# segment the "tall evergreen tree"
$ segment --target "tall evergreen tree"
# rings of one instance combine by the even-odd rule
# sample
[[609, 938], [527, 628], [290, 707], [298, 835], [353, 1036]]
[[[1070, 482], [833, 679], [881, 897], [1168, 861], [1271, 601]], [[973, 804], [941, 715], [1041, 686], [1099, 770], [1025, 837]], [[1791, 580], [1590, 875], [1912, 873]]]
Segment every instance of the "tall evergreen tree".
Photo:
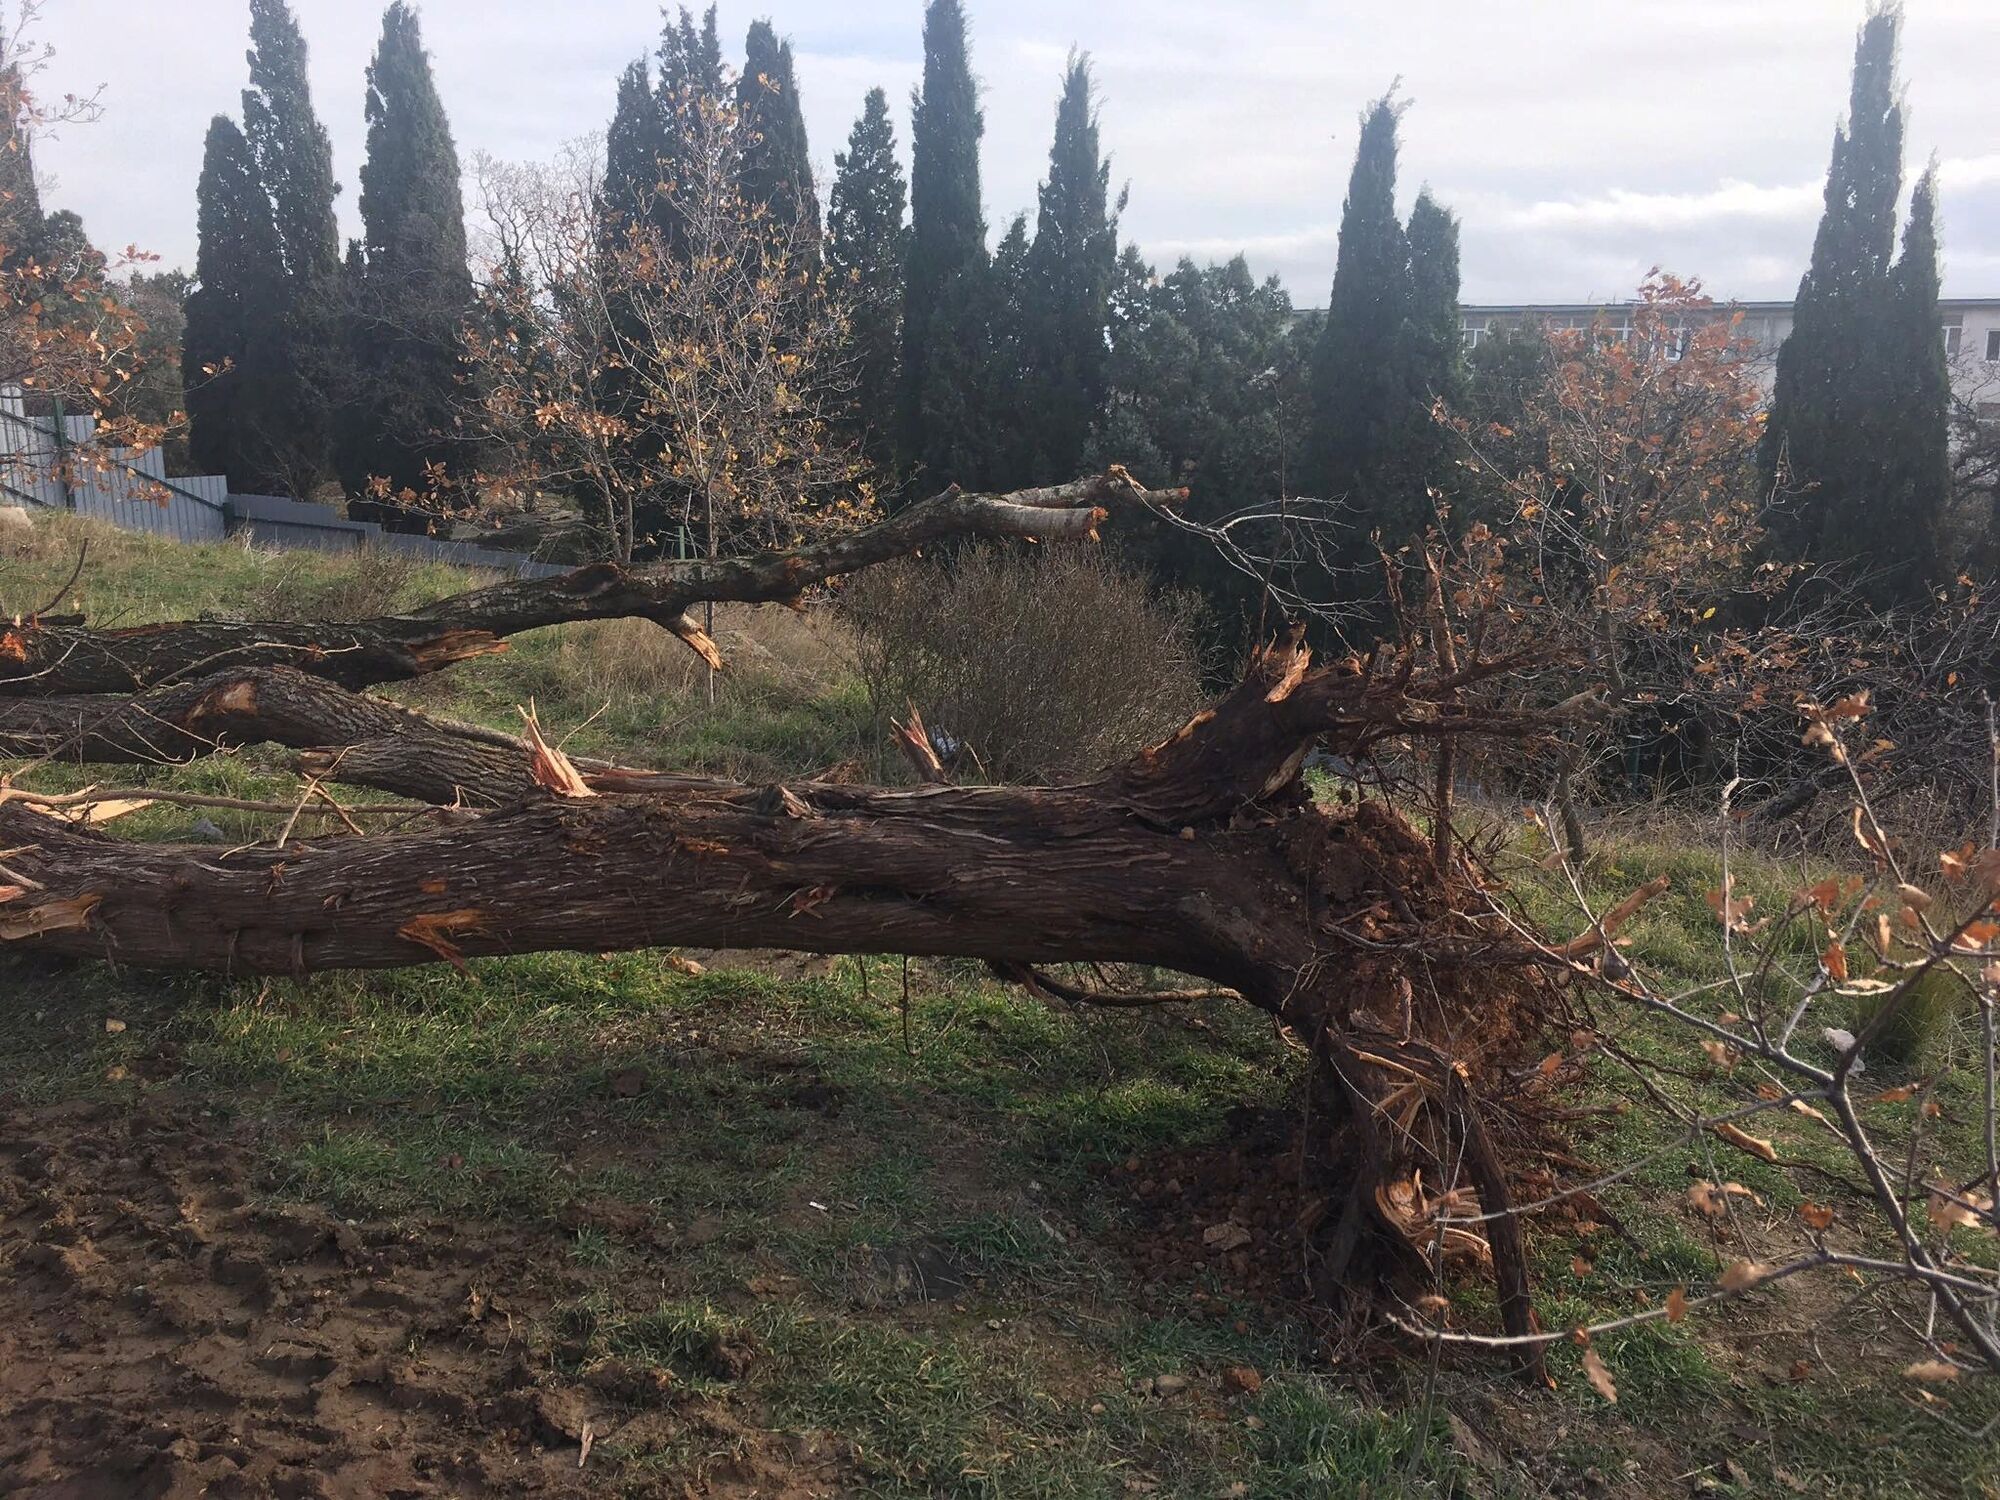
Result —
[[699, 27], [687, 6], [680, 6], [677, 20], [663, 11], [662, 39], [658, 50], [660, 98], [669, 104], [688, 96], [714, 101], [721, 100], [725, 83], [716, 8], [712, 3], [704, 14]]
[[[680, 7], [677, 20], [663, 9], [662, 35], [657, 54], [656, 104], [662, 140], [659, 156], [661, 181], [684, 189], [717, 164], [701, 157], [719, 150], [724, 136], [719, 126], [724, 105], [725, 79], [717, 26], [717, 10], [711, 3], [698, 26], [688, 7]], [[675, 193], [661, 193], [653, 199], [653, 220], [670, 253], [683, 254], [688, 233], [676, 220]]]
[[1952, 472], [1949, 437], [1952, 409], [1951, 381], [1938, 310], [1940, 276], [1937, 228], [1937, 173], [1933, 166], [1914, 187], [1900, 255], [1892, 274], [1887, 399], [1892, 407], [1893, 446], [1884, 451], [1879, 503], [1851, 521], [1855, 532], [1866, 537], [1866, 556], [1895, 571], [1885, 573], [1875, 591], [1878, 600], [1899, 601], [1917, 598], [1941, 567], [1941, 524], [1951, 496]]
[[1355, 507], [1363, 531], [1377, 522], [1387, 497], [1380, 492], [1416, 395], [1409, 382], [1407, 325], [1412, 305], [1409, 240], [1395, 210], [1399, 106], [1387, 97], [1375, 103], [1364, 118], [1342, 217], [1336, 265], [1325, 324], [1314, 357], [1312, 410], [1306, 457], [1306, 482], [1328, 497], [1345, 499]]
[[1406, 230], [1410, 259], [1410, 322], [1415, 353], [1414, 364], [1421, 396], [1451, 398], [1462, 381], [1462, 344], [1459, 306], [1460, 284], [1459, 226], [1456, 217], [1425, 189], [1419, 193]]
[[902, 381], [899, 418], [904, 461], [928, 483], [956, 482], [969, 486], [983, 482], [986, 458], [979, 397], [988, 361], [989, 270], [980, 184], [979, 145], [984, 126], [968, 56], [965, 18], [961, 0], [930, 0], [925, 13], [923, 79], [913, 99], [910, 253], [904, 293]]
[[6, 265], [14, 265], [33, 255], [43, 227], [44, 217], [34, 171], [28, 100], [18, 64], [0, 70], [0, 245]]
[[462, 399], [459, 387], [461, 341], [472, 298], [457, 153], [435, 85], [416, 11], [403, 0], [393, 0], [384, 13], [381, 38], [366, 77], [367, 157], [361, 171], [362, 262], [358, 284], [350, 288], [353, 321], [350, 338], [357, 387], [343, 423], [340, 472], [350, 491], [383, 477], [396, 489], [425, 489], [428, 466], [460, 467], [467, 455], [451, 434]]
[[1933, 358], [1943, 360], [1936, 310], [1935, 192], [1924, 190], [1914, 208], [1902, 266], [1893, 263], [1905, 126], [1895, 76], [1900, 7], [1887, 4], [1869, 16], [1858, 34], [1847, 120], [1836, 129], [1820, 224], [1794, 307], [1793, 331], [1779, 352], [1772, 403], [1760, 457], [1766, 491], [1779, 497], [1771, 527], [1772, 546], [1787, 559], [1867, 561], [1870, 597], [1879, 604], [1916, 596], [1929, 575], [1944, 496], [1935, 483], [1948, 443], [1945, 415], [1907, 397], [1905, 380], [1928, 380]]
[[[1184, 515], [1212, 526], [1299, 492], [1295, 473], [1305, 386], [1305, 361], [1318, 320], [1297, 314], [1275, 276], [1259, 284], [1242, 258], [1201, 268], [1186, 260], [1159, 278], [1129, 246], [1118, 261], [1111, 325], [1111, 392], [1106, 411], [1084, 459], [1089, 466], [1120, 461], [1150, 486], [1189, 486]], [[1175, 527], [1122, 528], [1113, 541], [1159, 579], [1201, 591], [1210, 602], [1214, 641], [1230, 658], [1248, 642], [1265, 606], [1260, 573], [1247, 571], [1200, 535]], [[1238, 540], [1253, 548], [1268, 548], [1274, 538], [1237, 531]]]
[[905, 178], [895, 154], [894, 132], [884, 90], [876, 87], [867, 95], [844, 152], [837, 154], [827, 222], [826, 255], [831, 283], [846, 304], [854, 363], [853, 422], [865, 453], [879, 464], [888, 462], [894, 425], [905, 264], [908, 251]]
[[257, 438], [272, 455], [272, 483], [303, 495], [330, 473], [331, 414], [342, 379], [339, 241], [333, 206], [339, 187], [333, 175], [330, 140], [312, 105], [305, 42], [286, 0], [250, 0], [250, 87], [243, 93], [244, 131], [270, 204], [285, 281], [282, 313], [283, 353], [269, 375], [278, 387], [270, 404], [272, 426]]
[[1431, 414], [1438, 401], [1454, 408], [1463, 390], [1465, 377], [1459, 306], [1460, 284], [1459, 225], [1451, 211], [1438, 203], [1426, 186], [1414, 204], [1406, 232], [1410, 259], [1409, 366], [1413, 402], [1407, 416], [1406, 454], [1417, 511], [1404, 522], [1422, 526], [1433, 512], [1422, 491], [1432, 488], [1446, 490], [1451, 469], [1447, 431]]
[[280, 242], [249, 143], [231, 119], [217, 115], [208, 129], [197, 192], [198, 240], [195, 287], [187, 299], [182, 365], [189, 419], [189, 459], [200, 471], [224, 473], [234, 489], [253, 493], [271, 488], [275, 480], [259, 439], [278, 417], [260, 406], [271, 399], [273, 365], [284, 358], [281, 322], [285, 291]]
[[738, 82], [737, 127], [743, 136], [738, 171], [739, 190], [747, 202], [767, 210], [773, 241], [787, 246], [795, 261], [818, 265], [821, 247], [821, 224], [808, 141], [789, 41], [780, 41], [768, 20], [753, 21], [747, 33], [744, 67]]
[[645, 58], [631, 61], [619, 79], [614, 114], [606, 133], [604, 177], [600, 197], [600, 226], [610, 244], [624, 243], [629, 224], [649, 217], [668, 145], [664, 119]]
[[1048, 179], [1040, 188], [1037, 226], [1025, 273], [1022, 339], [1027, 351], [1021, 396], [1035, 438], [1024, 482], [1051, 482], [1075, 476], [1107, 396], [1109, 353], [1106, 328], [1111, 290], [1116, 271], [1118, 211], [1108, 201], [1109, 163], [1101, 156], [1089, 58], [1071, 55], [1057, 112]]

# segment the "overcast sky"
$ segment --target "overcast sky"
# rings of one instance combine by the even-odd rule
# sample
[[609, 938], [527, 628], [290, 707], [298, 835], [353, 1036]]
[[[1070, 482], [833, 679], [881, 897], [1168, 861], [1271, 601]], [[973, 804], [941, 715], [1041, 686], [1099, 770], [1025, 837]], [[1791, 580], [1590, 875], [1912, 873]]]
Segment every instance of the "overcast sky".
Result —
[[[1045, 164], [1060, 73], [1072, 44], [1094, 56], [1114, 181], [1131, 184], [1124, 231], [1157, 263], [1246, 252], [1255, 271], [1280, 275], [1298, 303], [1324, 304], [1359, 110], [1395, 79], [1406, 99], [1400, 192], [1405, 205], [1424, 181], [1462, 217], [1466, 301], [1567, 301], [1626, 295], [1652, 265], [1703, 278], [1718, 298], [1790, 297], [1810, 246], [1832, 129], [1844, 105], [1854, 33], [1866, 0], [1002, 0], [966, 0], [985, 110], [984, 189], [993, 236], [1033, 200]], [[39, 35], [57, 49], [43, 92], [104, 90], [105, 116], [44, 146], [38, 165], [55, 180], [48, 206], [77, 209], [100, 246], [138, 245], [191, 268], [201, 142], [210, 115], [241, 110], [246, 0], [46, 0]], [[426, 0], [422, 24], [462, 157], [545, 158], [563, 141], [604, 127], [621, 66], [652, 44], [659, 22], [655, 0]], [[2000, 0], [1909, 0], [1903, 55], [1912, 172], [1934, 154], [1942, 166], [1946, 294], [2000, 296]], [[798, 53], [801, 92], [823, 186], [869, 86], [887, 86], [907, 162], [908, 97], [921, 69], [921, 0], [725, 0], [720, 25], [732, 53], [750, 19], [768, 13]], [[333, 138], [344, 230], [355, 232], [364, 68], [380, 25], [373, 0], [292, 0], [311, 45], [314, 101]]]

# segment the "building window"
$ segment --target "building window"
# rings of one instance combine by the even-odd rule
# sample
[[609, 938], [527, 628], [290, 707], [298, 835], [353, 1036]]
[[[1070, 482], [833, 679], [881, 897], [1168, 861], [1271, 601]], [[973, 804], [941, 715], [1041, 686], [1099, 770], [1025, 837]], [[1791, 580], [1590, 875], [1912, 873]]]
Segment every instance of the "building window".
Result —
[[1483, 321], [1477, 322], [1466, 320], [1462, 325], [1462, 339], [1464, 348], [1468, 350], [1476, 349], [1489, 332], [1489, 324]]
[[1947, 358], [1956, 358], [1961, 349], [1962, 325], [1957, 319], [1944, 323], [1943, 328]]
[[1985, 352], [1985, 360], [1990, 363], [2000, 363], [2000, 329], [1989, 330], [1986, 337]]

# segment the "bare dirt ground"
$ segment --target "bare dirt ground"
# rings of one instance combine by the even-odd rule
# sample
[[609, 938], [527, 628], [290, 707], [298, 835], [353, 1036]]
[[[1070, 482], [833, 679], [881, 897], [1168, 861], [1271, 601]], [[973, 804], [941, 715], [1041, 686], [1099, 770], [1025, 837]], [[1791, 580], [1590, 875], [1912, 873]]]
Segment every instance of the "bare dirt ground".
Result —
[[[490, 1226], [440, 1222], [402, 1230], [301, 1209], [251, 1207], [248, 1148], [184, 1101], [155, 1097], [130, 1110], [99, 1104], [0, 1110], [0, 1259], [15, 1268], [0, 1296], [0, 1494], [44, 1500], [97, 1497], [275, 1496], [283, 1500], [372, 1500], [376, 1497], [604, 1495], [613, 1460], [586, 1458], [585, 1442], [669, 1447], [683, 1427], [738, 1450], [733, 1470], [708, 1471], [702, 1493], [801, 1497], [836, 1492], [839, 1478], [827, 1453], [732, 1429], [729, 1416], [703, 1399], [672, 1400], [647, 1373], [595, 1368], [587, 1383], [562, 1380], [549, 1354], [524, 1332], [573, 1287], [547, 1238], [497, 1236]], [[672, 1477], [620, 1474], [623, 1493], [684, 1494]]]

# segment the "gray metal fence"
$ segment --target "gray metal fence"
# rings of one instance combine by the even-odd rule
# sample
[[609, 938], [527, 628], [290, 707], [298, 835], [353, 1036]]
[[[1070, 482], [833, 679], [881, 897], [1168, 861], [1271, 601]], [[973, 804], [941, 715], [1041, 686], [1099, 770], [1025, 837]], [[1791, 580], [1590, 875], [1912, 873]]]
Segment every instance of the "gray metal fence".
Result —
[[387, 532], [377, 523], [349, 520], [330, 507], [277, 496], [231, 493], [223, 476], [166, 477], [160, 451], [137, 452], [95, 443], [94, 423], [88, 416], [56, 420], [26, 415], [19, 389], [0, 388], [0, 502], [88, 515], [123, 528], [193, 544], [242, 537], [262, 547], [339, 553], [375, 549], [424, 560], [530, 578], [558, 576], [571, 568], [452, 539]]

